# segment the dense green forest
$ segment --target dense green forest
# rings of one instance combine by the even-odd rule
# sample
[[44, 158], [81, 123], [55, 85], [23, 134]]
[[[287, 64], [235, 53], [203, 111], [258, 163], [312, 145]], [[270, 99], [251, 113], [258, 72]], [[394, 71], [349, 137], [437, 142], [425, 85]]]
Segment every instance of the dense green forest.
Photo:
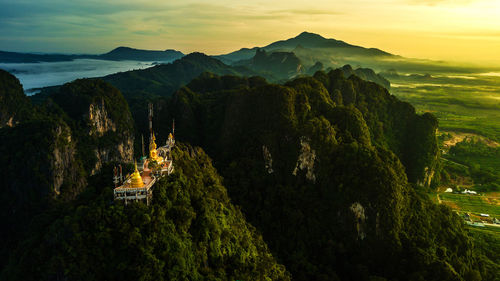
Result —
[[[204, 147], [209, 153], [217, 147], [224, 157], [234, 157], [227, 143], [250, 143], [253, 138], [277, 138], [281, 136], [296, 137], [291, 143], [298, 143], [298, 137], [307, 133], [312, 136], [317, 133], [332, 134], [328, 138], [335, 143], [340, 141], [345, 143], [358, 142], [368, 146], [374, 145], [393, 151], [404, 165], [410, 182], [429, 186], [437, 161], [438, 150], [435, 134], [437, 127], [437, 120], [430, 114], [416, 115], [413, 107], [389, 94], [386, 89], [374, 83], [364, 81], [355, 76], [344, 77], [343, 72], [339, 69], [328, 72], [317, 72], [314, 77], [304, 77], [295, 79], [283, 85], [269, 84], [260, 77], [240, 78], [233, 76], [215, 76], [207, 73], [192, 81], [184, 88], [178, 91], [173, 98], [157, 105], [164, 110], [158, 116], [159, 121], [175, 117], [179, 124], [179, 136]], [[162, 132], [168, 132], [169, 123], [158, 122], [160, 137]], [[315, 132], [323, 123], [325, 132]], [[228, 163], [232, 159], [224, 159]]]
[[[23, 96], [31, 110], [30, 118], [12, 127], [0, 129], [1, 156], [2, 220], [10, 226], [1, 230], [1, 280], [122, 280], [290, 280], [290, 274], [274, 259], [258, 231], [246, 221], [239, 208], [232, 205], [210, 160], [202, 150], [180, 144], [174, 152], [176, 172], [173, 176], [159, 182], [155, 187], [155, 201], [150, 207], [140, 203], [127, 207], [112, 202], [112, 163], [132, 161], [123, 155], [113, 155], [112, 150], [125, 150], [122, 139], [129, 139], [133, 125], [127, 102], [116, 88], [100, 80], [82, 79], [58, 87], [34, 106]], [[22, 93], [22, 87], [14, 76], [8, 76], [10, 88], [0, 96], [7, 97], [12, 92]], [[101, 162], [98, 170], [94, 171], [95, 162]], [[130, 146], [128, 153], [134, 152]]]
[[24, 121], [32, 115], [32, 109], [30, 101], [24, 93], [20, 82], [13, 75], [1, 69], [0, 70], [0, 128], [7, 126], [13, 126], [22, 121]]
[[[172, 99], [158, 102], [162, 110], [157, 118], [163, 120], [175, 117], [178, 127], [176, 137], [203, 147], [214, 158], [217, 169], [221, 172], [230, 195], [242, 208], [248, 219], [261, 231], [270, 248], [285, 265], [296, 280], [368, 280], [373, 278], [407, 280], [477, 280], [481, 274], [491, 279], [497, 269], [479, 264], [472, 242], [466, 233], [461, 219], [445, 206], [435, 206], [421, 190], [431, 185], [437, 167], [438, 155], [436, 136], [437, 120], [430, 114], [416, 115], [412, 106], [399, 101], [382, 87], [355, 77], [345, 78], [341, 70], [328, 72], [318, 72], [313, 77], [296, 79], [283, 85], [267, 84], [264, 79], [206, 75], [194, 80], [176, 93]], [[169, 132], [169, 124], [159, 124], [159, 132]]]
[[[73, 136], [78, 142], [78, 153], [83, 162], [84, 168], [92, 174], [97, 172], [103, 161], [120, 160], [132, 161], [134, 134], [134, 123], [127, 102], [119, 90], [102, 80], [90, 79], [80, 79], [64, 85], [52, 94], [45, 107], [52, 111], [62, 111], [59, 115], [63, 116], [66, 123], [72, 128]], [[88, 153], [94, 150], [98, 153]]]
[[231, 203], [219, 176], [205, 153], [200, 149], [178, 144], [173, 153], [176, 163], [176, 172], [170, 177], [161, 179], [154, 189], [154, 202], [150, 207], [141, 202], [125, 206], [119, 202], [113, 203], [112, 184], [109, 176], [112, 166], [107, 166], [104, 173], [90, 179], [88, 187], [75, 202], [68, 204], [59, 204], [49, 211], [37, 216], [28, 237], [12, 255], [1, 276], [5, 280], [220, 280], [289, 280], [290, 276], [282, 265], [277, 264], [260, 235], [245, 219], [240, 210]]
[[207, 71], [220, 74], [245, 75], [252, 75], [256, 73], [244, 67], [233, 67], [225, 64], [218, 60], [201, 53], [191, 53], [169, 64], [163, 64], [143, 70], [137, 70], [113, 74], [102, 78], [104, 80], [110, 83], [124, 93], [143, 94], [151, 94], [163, 96], [169, 96], [180, 87], [184, 85], [202, 73]]
[[[117, 89], [102, 81], [89, 79], [75, 81], [65, 85], [44, 100], [42, 104], [34, 105], [27, 99], [19, 82], [14, 76], [9, 74], [1, 77], [6, 81], [0, 93], [2, 106], [10, 107], [14, 117], [24, 116], [10, 126], [0, 129], [0, 161], [1, 207], [0, 218], [9, 226], [0, 231], [1, 249], [0, 262], [4, 264], [10, 253], [24, 237], [34, 215], [47, 211], [57, 202], [71, 202], [86, 188], [88, 175], [98, 173], [104, 162], [115, 161], [132, 161], [133, 121], [126, 101]], [[128, 148], [125, 139], [130, 143]]]

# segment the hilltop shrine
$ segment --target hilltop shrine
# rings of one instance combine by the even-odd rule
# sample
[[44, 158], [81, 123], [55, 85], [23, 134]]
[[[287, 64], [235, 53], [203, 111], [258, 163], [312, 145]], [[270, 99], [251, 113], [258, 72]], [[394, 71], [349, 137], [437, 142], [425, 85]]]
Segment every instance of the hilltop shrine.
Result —
[[124, 200], [126, 206], [131, 201], [146, 200], [147, 206], [152, 199], [154, 186], [157, 180], [174, 172], [174, 168], [171, 150], [175, 144], [174, 134], [175, 132], [175, 122], [172, 123], [172, 130], [167, 139], [165, 145], [157, 148], [156, 138], [152, 128], [153, 106], [149, 103], [149, 126], [150, 132], [149, 153], [149, 157], [142, 156], [139, 168], [134, 160], [134, 173], [123, 178], [121, 165], [114, 168], [114, 175], [113, 179], [115, 184], [114, 195], [114, 200]]

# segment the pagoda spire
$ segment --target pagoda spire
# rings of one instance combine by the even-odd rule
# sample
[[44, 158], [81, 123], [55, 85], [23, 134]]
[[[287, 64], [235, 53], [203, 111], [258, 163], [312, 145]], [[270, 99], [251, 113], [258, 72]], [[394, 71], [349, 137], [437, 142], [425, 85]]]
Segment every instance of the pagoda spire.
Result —
[[130, 183], [131, 188], [139, 188], [144, 186], [144, 184], [141, 176], [138, 170], [136, 160], [134, 160], [134, 171], [131, 177], [131, 185]]
[[145, 135], [141, 134], [141, 145], [142, 153], [142, 157], [145, 157], [144, 140], [144, 136]]
[[153, 128], [152, 124], [153, 114], [153, 104], [151, 103], [148, 104], [149, 110], [149, 124], [150, 134], [150, 138], [154, 137], [153, 136]]

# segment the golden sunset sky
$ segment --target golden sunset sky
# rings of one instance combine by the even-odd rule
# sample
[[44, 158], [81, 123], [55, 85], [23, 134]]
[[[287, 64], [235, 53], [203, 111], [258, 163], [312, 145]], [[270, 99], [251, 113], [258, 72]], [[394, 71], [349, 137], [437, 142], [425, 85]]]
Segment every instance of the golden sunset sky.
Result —
[[56, 0], [0, 0], [0, 50], [29, 52], [100, 53], [106, 52], [118, 46], [126, 46], [145, 49], [176, 49], [185, 53], [200, 51], [209, 54], [222, 54], [244, 47], [263, 46], [275, 41], [294, 37], [303, 31], [317, 33], [327, 38], [333, 38], [366, 47], [375, 47], [394, 54], [416, 58], [500, 65], [500, 0], [390, 0], [314, 1], [280, 0], [276, 1], [218, 0], [207, 1], [175, 0], [80, 0], [76, 1]]

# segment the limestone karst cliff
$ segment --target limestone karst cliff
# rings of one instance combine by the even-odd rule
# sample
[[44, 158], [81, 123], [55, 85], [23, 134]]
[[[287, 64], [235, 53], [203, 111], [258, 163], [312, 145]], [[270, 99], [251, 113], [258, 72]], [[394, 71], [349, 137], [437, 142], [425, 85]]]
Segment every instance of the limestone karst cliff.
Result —
[[74, 132], [78, 143], [79, 153], [84, 162], [85, 169], [92, 175], [96, 174], [100, 170], [104, 163], [112, 161], [123, 162], [128, 162], [132, 161], [133, 155], [133, 145], [134, 141], [133, 122], [127, 103], [120, 92], [115, 88], [107, 83], [100, 80], [88, 79], [80, 79], [62, 86], [59, 90], [50, 97], [68, 116], [68, 123]]
[[[15, 77], [1, 72], [0, 97], [3, 121], [7, 120], [6, 126], [0, 129], [0, 184], [1, 220], [11, 226], [0, 233], [2, 249], [6, 251], [13, 245], [18, 235], [28, 228], [33, 217], [55, 204], [75, 199], [86, 187], [90, 176], [95, 175], [105, 163], [112, 161], [131, 162], [133, 155], [133, 123], [127, 104], [120, 92], [108, 84], [101, 81], [89, 80], [80, 80], [64, 85], [56, 92], [50, 95], [40, 104], [32, 106]], [[0, 257], [0, 263], [5, 262]]]
[[37, 120], [19, 124], [12, 128], [4, 128], [0, 129], [0, 191], [0, 219], [7, 227], [3, 227], [0, 233], [0, 263], [4, 263], [8, 255], [6, 253], [15, 243], [22, 233], [29, 228], [31, 220], [56, 202], [63, 202], [74, 199], [86, 186], [87, 182], [81, 161], [77, 155], [76, 144], [71, 134], [70, 128], [61, 120]]

